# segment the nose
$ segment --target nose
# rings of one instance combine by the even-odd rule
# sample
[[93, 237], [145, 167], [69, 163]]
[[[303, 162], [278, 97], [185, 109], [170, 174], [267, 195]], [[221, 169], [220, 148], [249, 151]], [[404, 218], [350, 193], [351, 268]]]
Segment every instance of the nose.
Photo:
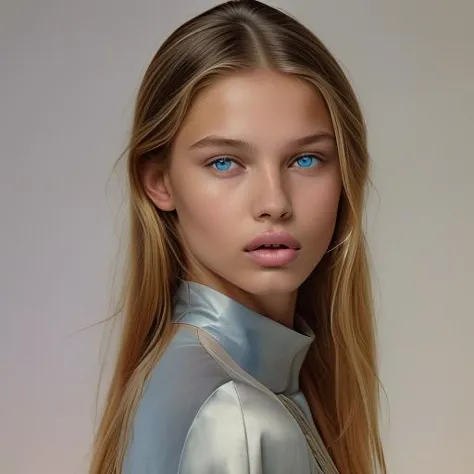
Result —
[[275, 222], [284, 219], [290, 218], [292, 214], [292, 209], [290, 191], [287, 185], [282, 178], [280, 173], [276, 171], [270, 171], [268, 170], [256, 176], [254, 186], [255, 192], [253, 202], [253, 212], [255, 220], [262, 220], [267, 219]]

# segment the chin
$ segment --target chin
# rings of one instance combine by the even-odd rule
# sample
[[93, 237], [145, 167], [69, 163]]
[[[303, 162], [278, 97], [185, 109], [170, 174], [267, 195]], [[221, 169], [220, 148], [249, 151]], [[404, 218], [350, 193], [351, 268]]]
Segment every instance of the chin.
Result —
[[251, 294], [264, 296], [274, 294], [290, 294], [296, 291], [305, 280], [306, 278], [286, 270], [262, 269], [255, 272], [243, 281], [242, 285], [238, 285], [245, 291]]

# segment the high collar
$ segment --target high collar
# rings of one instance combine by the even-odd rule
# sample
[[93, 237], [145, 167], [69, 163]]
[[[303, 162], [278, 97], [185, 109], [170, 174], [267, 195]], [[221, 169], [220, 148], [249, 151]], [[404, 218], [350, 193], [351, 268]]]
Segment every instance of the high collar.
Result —
[[294, 321], [298, 331], [289, 328], [244, 306], [228, 296], [209, 287], [195, 282], [182, 281], [176, 295], [173, 316], [174, 321], [188, 324], [202, 329], [215, 338], [233, 359], [237, 363], [248, 373], [275, 393], [293, 394], [299, 390], [299, 374], [308, 350], [314, 339], [314, 334], [302, 318], [297, 315]]

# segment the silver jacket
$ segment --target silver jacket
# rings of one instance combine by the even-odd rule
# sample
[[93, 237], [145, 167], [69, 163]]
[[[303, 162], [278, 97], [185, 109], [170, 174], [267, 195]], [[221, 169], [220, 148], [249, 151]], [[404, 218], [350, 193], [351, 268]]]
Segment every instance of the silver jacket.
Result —
[[297, 404], [308, 424], [314, 425], [307, 402], [299, 387], [299, 373], [314, 335], [302, 319], [297, 317], [295, 323], [296, 330], [290, 329], [249, 309], [223, 294], [201, 284], [183, 281], [176, 296], [172, 323], [178, 325], [176, 334], [153, 371], [147, 384], [135, 415], [123, 467], [123, 474], [311, 474], [323, 472], [311, 454], [303, 432], [295, 419], [274, 394], [282, 394]]

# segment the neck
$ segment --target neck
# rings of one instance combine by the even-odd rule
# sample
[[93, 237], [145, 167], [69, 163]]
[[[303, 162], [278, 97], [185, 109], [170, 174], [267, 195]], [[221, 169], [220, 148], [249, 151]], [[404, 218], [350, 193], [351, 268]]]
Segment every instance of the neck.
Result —
[[294, 327], [294, 316], [296, 304], [296, 292], [293, 294], [270, 294], [262, 296], [245, 293], [240, 300], [237, 296], [228, 295], [253, 310], [291, 329]]
[[297, 295], [297, 290], [290, 293], [275, 293], [255, 294], [246, 291], [240, 288], [228, 281], [222, 279], [217, 276], [193, 274], [195, 275], [188, 275], [187, 280], [202, 284], [214, 289], [222, 293], [248, 308], [273, 320], [293, 330]]

